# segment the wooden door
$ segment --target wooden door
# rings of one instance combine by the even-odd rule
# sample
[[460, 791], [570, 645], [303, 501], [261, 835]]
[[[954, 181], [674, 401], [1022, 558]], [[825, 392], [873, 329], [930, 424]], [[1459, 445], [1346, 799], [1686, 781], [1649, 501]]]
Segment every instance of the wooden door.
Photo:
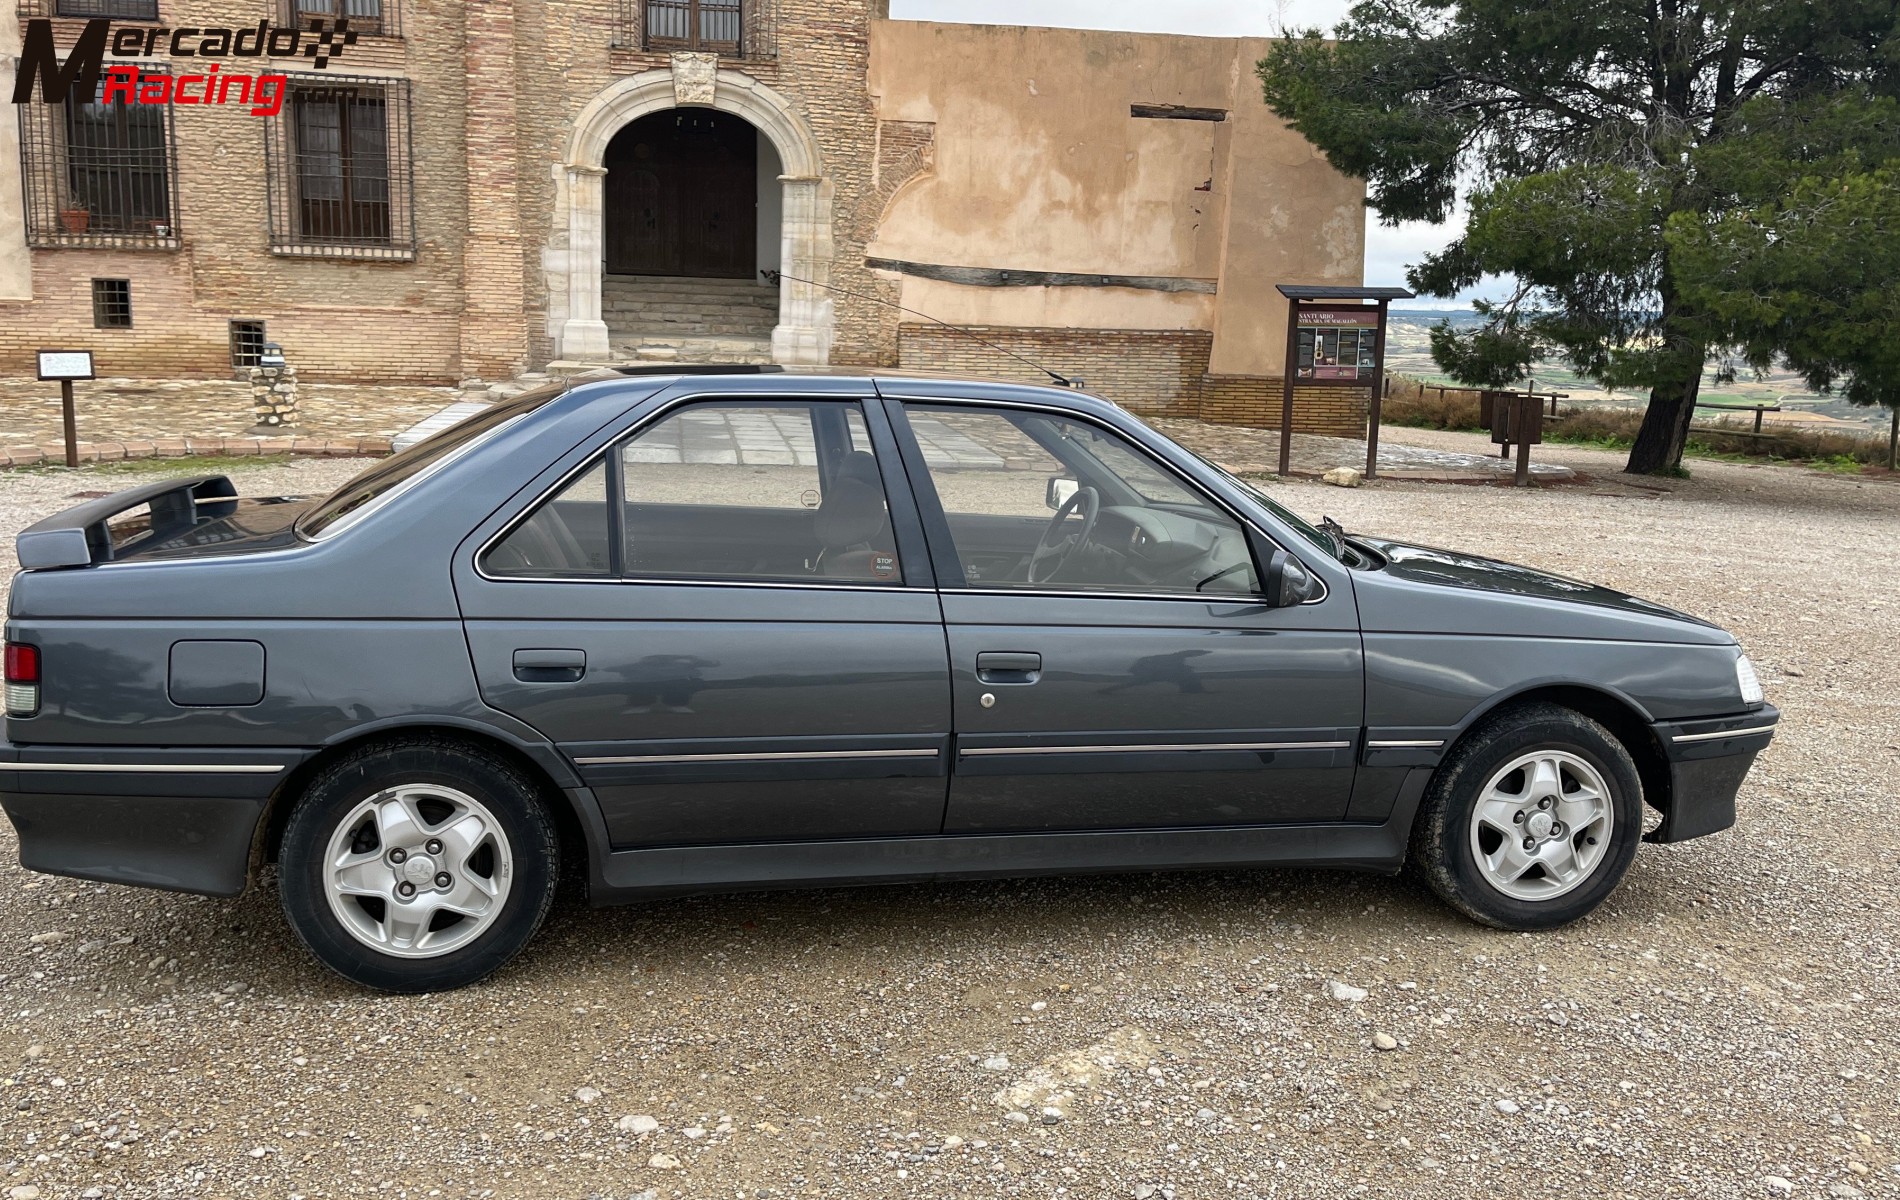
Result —
[[676, 109], [637, 120], [614, 138], [605, 154], [605, 269], [608, 273], [713, 277], [751, 277], [756, 265], [757, 175], [757, 131], [743, 119], [710, 110]]

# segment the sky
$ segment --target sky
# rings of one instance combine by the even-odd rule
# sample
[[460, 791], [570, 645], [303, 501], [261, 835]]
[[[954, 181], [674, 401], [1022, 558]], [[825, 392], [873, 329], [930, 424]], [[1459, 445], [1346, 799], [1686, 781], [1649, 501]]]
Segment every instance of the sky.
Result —
[[[1270, 36], [1285, 28], [1320, 27], [1327, 30], [1346, 13], [1350, 0], [976, 0], [891, 0], [891, 16], [902, 19], [1092, 28], [1221, 36]], [[1449, 241], [1455, 227], [1412, 222], [1395, 227], [1384, 226], [1368, 214], [1365, 283], [1373, 286], [1404, 285], [1404, 267]]]

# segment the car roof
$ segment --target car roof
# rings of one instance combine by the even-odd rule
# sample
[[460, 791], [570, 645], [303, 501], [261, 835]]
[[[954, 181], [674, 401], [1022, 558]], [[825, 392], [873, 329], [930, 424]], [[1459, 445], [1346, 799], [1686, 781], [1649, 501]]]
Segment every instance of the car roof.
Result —
[[833, 391], [840, 384], [859, 384], [885, 396], [934, 400], [1014, 401], [1070, 408], [1080, 411], [1120, 410], [1112, 401], [1081, 389], [1003, 379], [894, 368], [858, 368], [827, 366], [629, 364], [605, 367], [570, 377], [570, 386], [636, 382], [652, 390], [664, 390], [677, 384], [720, 381], [719, 387], [741, 393], [784, 392], [799, 394]]

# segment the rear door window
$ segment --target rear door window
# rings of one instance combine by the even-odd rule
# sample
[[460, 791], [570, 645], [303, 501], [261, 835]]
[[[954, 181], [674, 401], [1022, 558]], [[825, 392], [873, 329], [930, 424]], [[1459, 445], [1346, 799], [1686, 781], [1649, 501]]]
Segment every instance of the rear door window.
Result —
[[676, 410], [620, 442], [598, 463], [534, 510], [491, 549], [482, 565], [497, 577], [605, 578], [770, 583], [804, 582], [897, 585], [903, 582], [881, 470], [857, 404], [845, 400], [805, 403], [703, 403]]

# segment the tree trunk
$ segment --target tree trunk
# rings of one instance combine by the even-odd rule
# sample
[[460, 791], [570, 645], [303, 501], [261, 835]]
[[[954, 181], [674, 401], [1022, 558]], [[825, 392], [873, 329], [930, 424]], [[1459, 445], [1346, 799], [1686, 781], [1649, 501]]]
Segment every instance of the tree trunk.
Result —
[[1648, 407], [1631, 449], [1625, 472], [1633, 474], [1672, 474], [1679, 470], [1689, 427], [1699, 393], [1700, 379], [1699, 375], [1685, 384], [1677, 383], [1652, 389]]

